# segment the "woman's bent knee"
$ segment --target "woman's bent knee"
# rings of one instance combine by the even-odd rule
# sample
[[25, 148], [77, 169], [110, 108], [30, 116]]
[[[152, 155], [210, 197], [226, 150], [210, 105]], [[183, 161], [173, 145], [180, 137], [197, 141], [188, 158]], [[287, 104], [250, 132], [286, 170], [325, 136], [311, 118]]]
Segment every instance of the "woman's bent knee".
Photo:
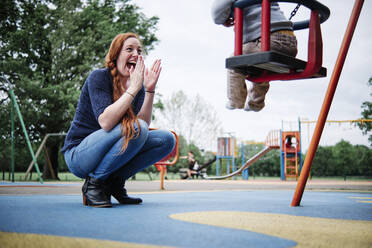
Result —
[[79, 166], [75, 164], [74, 163], [72, 158], [74, 151], [75, 147], [73, 147], [65, 152], [64, 155], [65, 161], [67, 165], [70, 172], [76, 176], [80, 178], [87, 178], [85, 177], [89, 174], [84, 172], [79, 167]]
[[[138, 119], [138, 120], [140, 127], [140, 134], [139, 132], [138, 136], [147, 136], [148, 134], [149, 129], [148, 125], [144, 120], [140, 119]], [[138, 128], [136, 128], [136, 132], [138, 132]]]
[[165, 150], [166, 148], [169, 152], [170, 153], [174, 148], [176, 144], [176, 140], [175, 136], [172, 132], [168, 131], [164, 131], [163, 138], [164, 138], [164, 142]]

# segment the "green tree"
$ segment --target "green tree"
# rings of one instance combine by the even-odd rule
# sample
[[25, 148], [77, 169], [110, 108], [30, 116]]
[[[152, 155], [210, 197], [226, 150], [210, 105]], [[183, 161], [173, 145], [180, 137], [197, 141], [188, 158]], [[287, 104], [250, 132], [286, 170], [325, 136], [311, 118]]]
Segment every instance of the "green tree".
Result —
[[263, 176], [274, 176], [279, 177], [281, 168], [280, 167], [280, 151], [278, 150], [273, 150], [269, 152], [266, 155], [261, 158], [249, 169], [250, 173], [250, 175]]
[[[13, 85], [30, 138], [34, 142], [40, 141], [46, 134], [67, 131], [74, 114], [81, 87], [90, 71], [103, 66], [105, 54], [108, 50], [111, 41], [118, 33], [133, 32], [139, 34], [146, 52], [151, 50], [157, 41], [155, 34], [158, 17], [147, 18], [135, 4], [130, 3], [130, 0], [90, 0], [86, 1], [74, 0], [5, 0], [0, 13], [0, 55], [1, 59], [0, 70], [10, 81]], [[9, 138], [9, 100], [3, 92], [0, 96], [1, 103], [0, 122], [1, 137], [3, 141]], [[53, 138], [47, 144], [47, 149], [54, 168], [57, 173], [59, 151], [63, 142], [63, 138]], [[17, 139], [22, 141], [22, 133], [17, 131]], [[6, 88], [10, 86], [3, 83], [0, 87]], [[43, 174], [44, 178], [48, 176], [48, 172]]]
[[[364, 101], [361, 106], [362, 110], [361, 114], [363, 119], [372, 119], [372, 102], [368, 101]], [[362, 131], [364, 135], [368, 134], [372, 129], [372, 123], [370, 122], [362, 122], [364, 123], [359, 123], [357, 124]], [[372, 145], [372, 135], [369, 135], [368, 141], [369, 140], [371, 147]], [[371, 77], [368, 82], [368, 86], [372, 86], [372, 77]], [[370, 96], [372, 96], [372, 93], [370, 93]]]
[[356, 160], [355, 162], [355, 166], [353, 166], [353, 172], [355, 172], [351, 175], [358, 175], [366, 177], [372, 177], [372, 149], [370, 149], [366, 146], [362, 145], [357, 145], [355, 146], [354, 147], [354, 151]]
[[352, 173], [352, 166], [357, 158], [354, 155], [353, 146], [348, 142], [344, 140], [342, 140], [336, 144], [333, 148], [334, 151], [335, 167], [334, 175], [340, 176], [344, 176], [344, 177], [346, 181], [346, 176], [351, 175]]
[[[249, 176], [280, 176], [280, 153], [277, 149], [272, 151], [268, 152], [265, 156], [261, 158], [252, 165], [249, 169]], [[244, 163], [257, 154], [265, 148], [265, 144], [257, 144], [253, 143], [251, 144], [246, 144], [243, 146], [244, 154]], [[238, 169], [242, 166], [241, 156], [242, 158], [242, 150], [240, 145], [238, 155], [236, 162]]]
[[311, 172], [312, 176], [318, 176], [322, 177], [331, 176], [353, 176], [372, 177], [372, 150], [366, 146], [362, 145], [351, 145], [348, 141], [342, 140], [333, 146], [319, 146], [317, 150], [316, 154], [314, 158]]
[[332, 147], [328, 146], [319, 146], [317, 149], [315, 156], [312, 163], [311, 174], [311, 176], [321, 176], [319, 177], [329, 176], [333, 175], [334, 171], [331, 171], [332, 166], [334, 163], [334, 156]]

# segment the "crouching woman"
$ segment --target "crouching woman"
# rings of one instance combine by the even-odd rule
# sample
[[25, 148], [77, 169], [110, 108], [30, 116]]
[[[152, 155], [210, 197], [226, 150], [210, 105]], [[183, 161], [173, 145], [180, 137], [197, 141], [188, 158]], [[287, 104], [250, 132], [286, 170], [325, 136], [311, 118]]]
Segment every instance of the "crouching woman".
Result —
[[133, 175], [160, 160], [172, 151], [176, 140], [171, 132], [163, 130], [149, 130], [151, 119], [155, 89], [161, 70], [161, 60], [156, 60], [150, 69], [145, 68], [142, 54], [142, 45], [137, 35], [133, 33], [124, 33], [116, 36], [112, 42], [105, 59], [105, 68], [95, 70], [90, 73], [83, 86], [75, 115], [68, 132], [62, 151], [70, 171], [77, 176], [85, 179], [82, 190], [84, 205], [95, 207], [112, 207], [111, 195], [121, 204], [141, 204], [142, 199], [129, 197], [125, 187], [125, 181]]

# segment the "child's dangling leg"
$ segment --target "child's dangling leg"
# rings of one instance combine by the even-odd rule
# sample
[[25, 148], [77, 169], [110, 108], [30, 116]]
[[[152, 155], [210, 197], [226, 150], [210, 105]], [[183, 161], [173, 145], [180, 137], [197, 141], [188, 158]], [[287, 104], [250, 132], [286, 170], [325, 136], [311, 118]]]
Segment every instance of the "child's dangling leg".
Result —
[[[283, 30], [281, 31], [273, 32], [270, 37], [270, 46], [271, 50], [279, 52], [295, 57], [297, 53], [297, 40], [292, 31]], [[248, 96], [243, 110], [250, 111], [260, 111], [265, 105], [265, 96], [268, 91], [270, 86], [269, 82], [257, 83], [252, 82], [252, 86], [248, 91]], [[253, 53], [261, 51], [261, 38], [243, 45], [243, 53], [246, 54]]]
[[252, 83], [252, 85], [248, 92], [248, 96], [244, 107], [244, 110], [249, 111], [253, 111], [257, 112], [264, 108], [265, 104], [265, 98], [266, 94], [268, 91], [270, 86], [269, 82], [264, 82], [262, 83]]
[[232, 70], [228, 70], [227, 75], [227, 94], [228, 100], [225, 106], [229, 109], [243, 109], [247, 96], [247, 87], [245, 81], [245, 76], [241, 74], [237, 73]]

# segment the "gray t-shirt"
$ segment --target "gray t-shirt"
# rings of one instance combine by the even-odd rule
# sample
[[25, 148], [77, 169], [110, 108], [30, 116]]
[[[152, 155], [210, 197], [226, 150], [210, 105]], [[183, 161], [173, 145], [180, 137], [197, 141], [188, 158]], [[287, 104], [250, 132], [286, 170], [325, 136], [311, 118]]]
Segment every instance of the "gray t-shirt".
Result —
[[[243, 10], [243, 44], [261, 37], [261, 4], [255, 4], [248, 7]], [[229, 17], [234, 15], [233, 5], [236, 0], [215, 0], [212, 5], [212, 18], [216, 24], [224, 24]], [[293, 23], [287, 20], [276, 1], [271, 4], [271, 32], [282, 30], [293, 30]]]

